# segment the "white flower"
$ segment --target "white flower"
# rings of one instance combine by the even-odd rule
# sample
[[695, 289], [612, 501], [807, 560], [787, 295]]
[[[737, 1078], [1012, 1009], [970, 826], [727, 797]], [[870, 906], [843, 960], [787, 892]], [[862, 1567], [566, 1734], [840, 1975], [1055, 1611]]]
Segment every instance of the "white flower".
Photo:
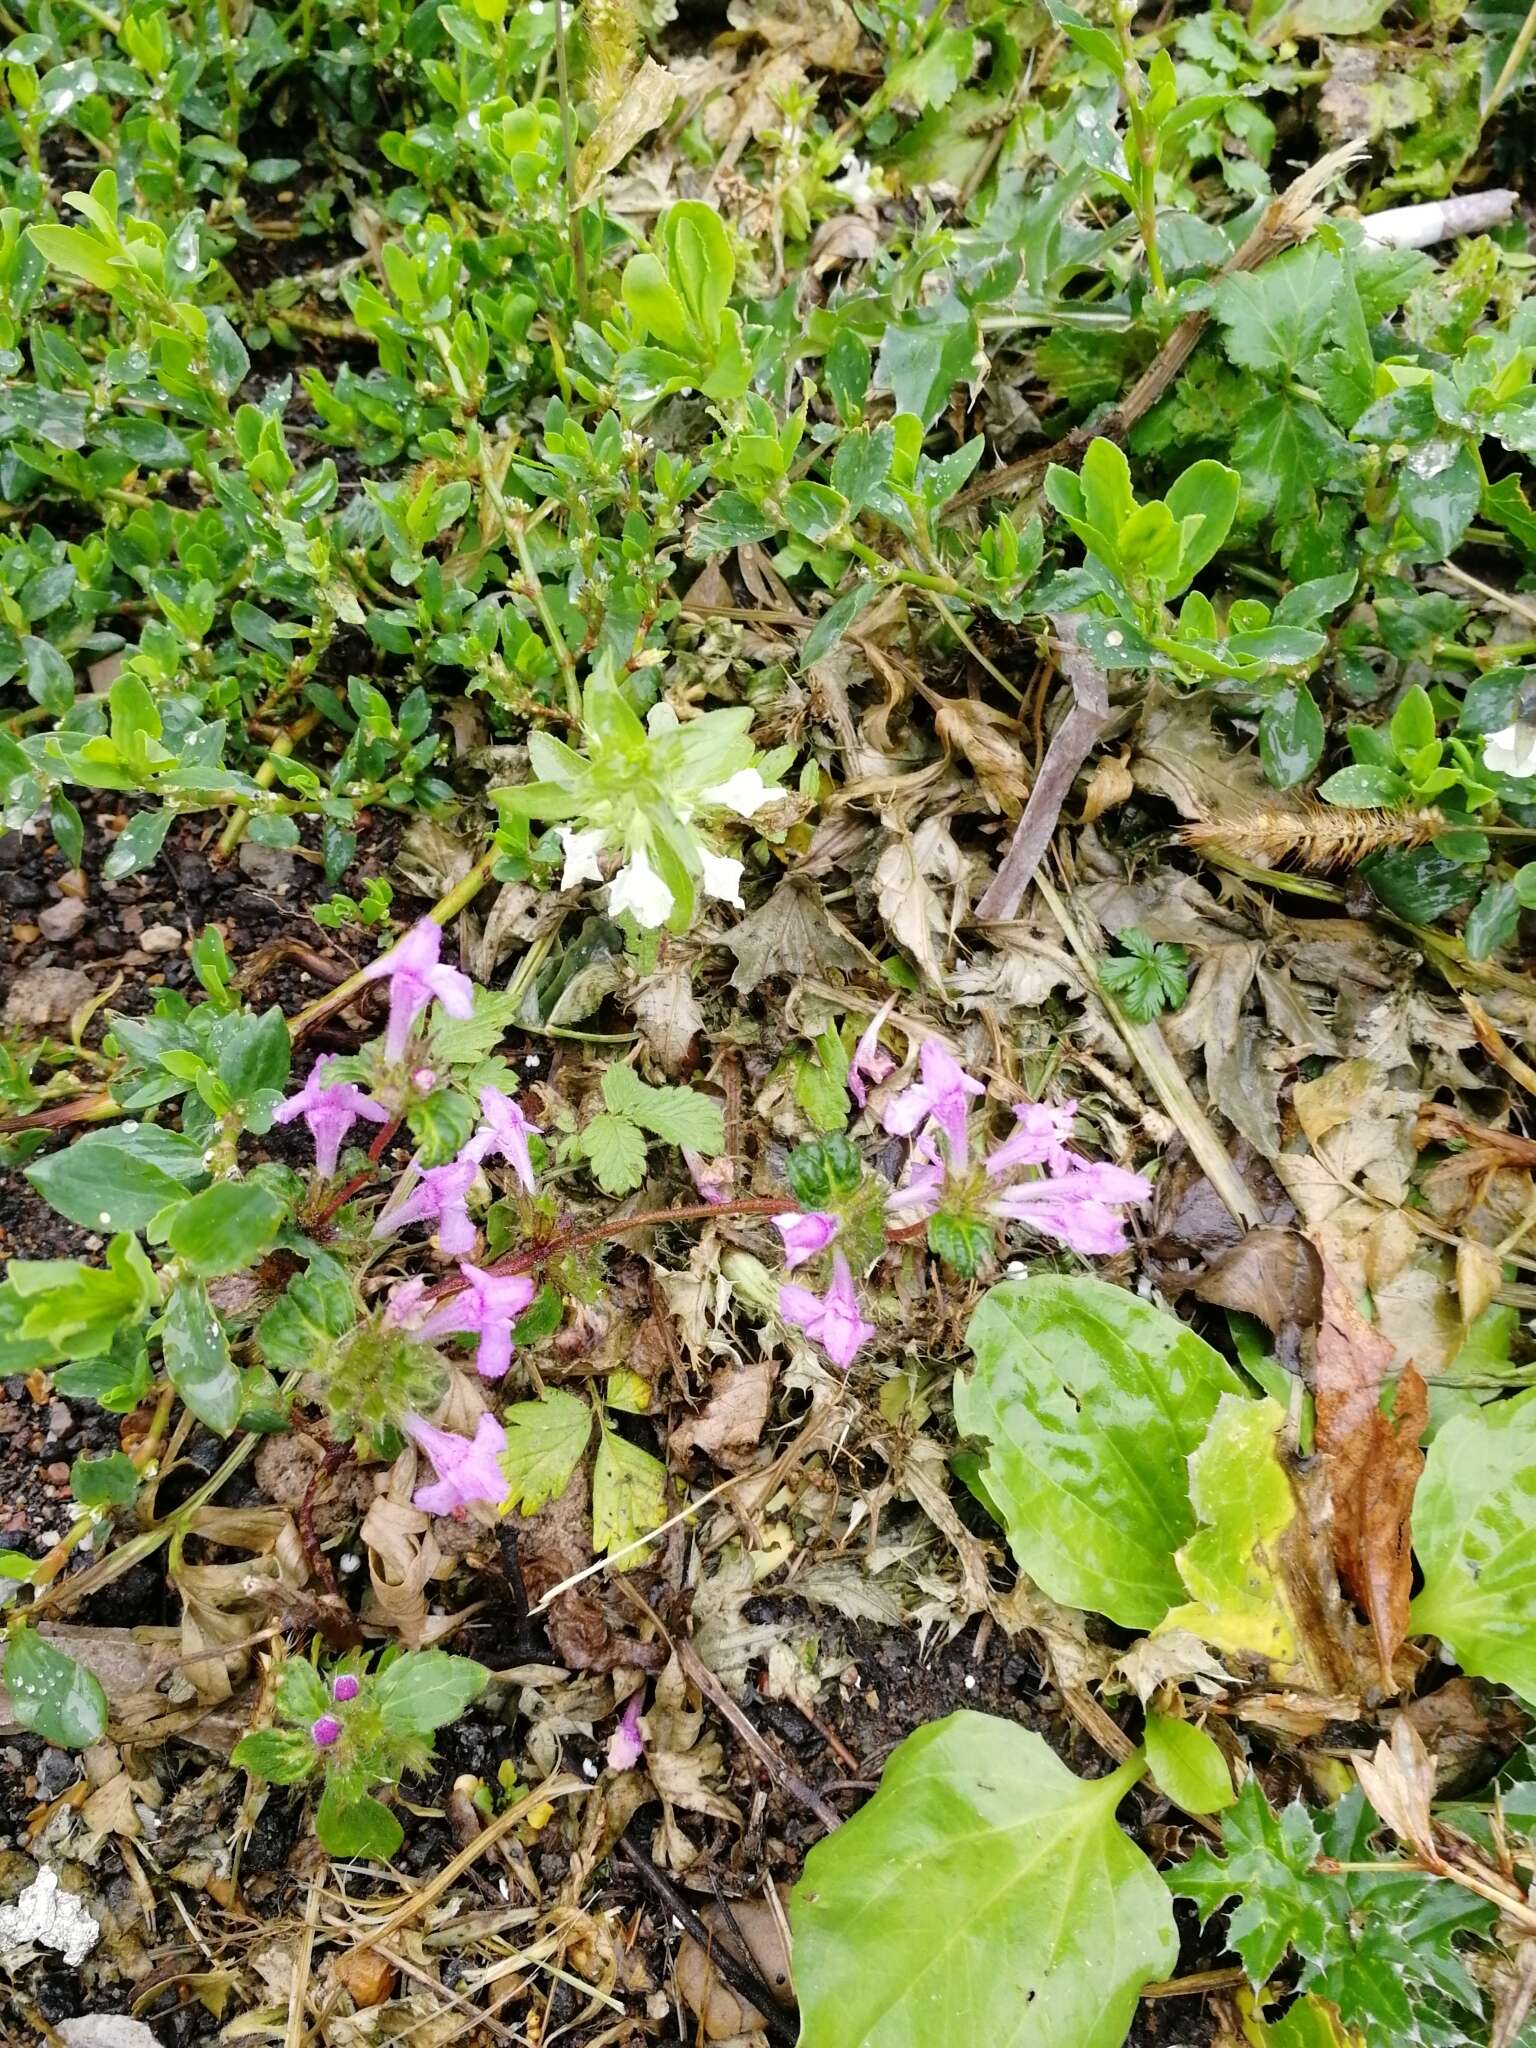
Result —
[[704, 891], [706, 895], [738, 908], [745, 908], [739, 889], [744, 866], [741, 861], [718, 855], [706, 848], [700, 847]]
[[569, 827], [560, 827], [558, 837], [566, 858], [560, 888], [567, 891], [585, 881], [599, 882], [603, 879], [597, 857], [606, 837], [603, 829], [575, 830]]
[[839, 176], [829, 181], [830, 188], [844, 196], [852, 207], [863, 208], [879, 196], [882, 189], [882, 175], [878, 170], [872, 173], [870, 163], [853, 154], [847, 158]]
[[1528, 778], [1536, 774], [1536, 724], [1517, 722], [1485, 737], [1483, 747], [1483, 763], [1491, 772], [1519, 779]]
[[746, 768], [732, 775], [726, 782], [702, 792], [701, 801], [729, 810], [738, 817], [749, 820], [764, 808], [778, 800], [781, 792], [765, 784], [756, 768]]
[[609, 891], [609, 910], [614, 917], [628, 911], [643, 929], [657, 929], [665, 923], [673, 908], [672, 891], [652, 867], [644, 848], [639, 848], [614, 878]]

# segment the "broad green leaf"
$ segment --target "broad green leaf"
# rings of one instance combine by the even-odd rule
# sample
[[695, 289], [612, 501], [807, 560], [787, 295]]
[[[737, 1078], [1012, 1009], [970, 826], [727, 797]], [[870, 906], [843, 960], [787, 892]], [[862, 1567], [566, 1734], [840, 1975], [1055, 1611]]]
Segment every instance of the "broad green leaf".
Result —
[[1237, 1395], [1240, 1384], [1220, 1355], [1176, 1319], [1124, 1290], [1093, 1279], [1041, 1275], [994, 1286], [973, 1314], [966, 1334], [976, 1370], [954, 1384], [958, 1427], [987, 1446], [980, 1475], [1007, 1528], [1010, 1547], [1021, 1568], [1056, 1600], [1100, 1612], [1129, 1627], [1151, 1628], [1183, 1594], [1174, 1555], [1195, 1531], [1186, 1467], [1225, 1394]]
[[205, 1425], [219, 1435], [227, 1435], [239, 1421], [243, 1397], [240, 1376], [232, 1360], [225, 1331], [201, 1279], [186, 1279], [175, 1289], [167, 1305], [160, 1332], [166, 1372], [186, 1406]]
[[1325, 739], [1325, 728], [1321, 712], [1306, 683], [1283, 686], [1267, 699], [1260, 720], [1258, 737], [1260, 758], [1267, 778], [1274, 787], [1287, 790], [1308, 779], [1320, 760]]
[[131, 1131], [125, 1128], [91, 1133], [28, 1168], [25, 1176], [56, 1211], [83, 1229], [142, 1230], [168, 1204], [182, 1198], [187, 1183], [205, 1175], [202, 1146], [179, 1134], [142, 1124]]
[[307, 1271], [295, 1277], [258, 1324], [257, 1336], [267, 1362], [278, 1373], [324, 1365], [336, 1341], [352, 1329], [358, 1314], [352, 1285], [345, 1269], [328, 1254], [313, 1253]]
[[403, 1828], [392, 1812], [377, 1799], [366, 1793], [348, 1796], [332, 1783], [327, 1784], [315, 1813], [315, 1832], [321, 1843], [333, 1856], [384, 1859], [393, 1856], [403, 1842]]
[[288, 1656], [281, 1664], [277, 1684], [277, 1703], [280, 1713], [289, 1721], [305, 1727], [321, 1715], [331, 1711], [333, 1703], [330, 1690], [314, 1664], [304, 1657]]
[[1297, 1512], [1297, 1501], [1275, 1447], [1285, 1414], [1273, 1400], [1224, 1395], [1205, 1438], [1189, 1461], [1189, 1497], [1202, 1526], [1178, 1552], [1177, 1568], [1193, 1599], [1171, 1610], [1160, 1625], [1164, 1629], [1185, 1629], [1216, 1648], [1263, 1658], [1278, 1673], [1295, 1673], [1303, 1664], [1303, 1644], [1280, 1569], [1280, 1545]]
[[257, 1263], [275, 1238], [287, 1206], [276, 1192], [255, 1182], [221, 1181], [183, 1204], [173, 1216], [167, 1235], [171, 1251], [200, 1275], [215, 1276], [235, 1272]]
[[231, 1754], [231, 1764], [273, 1783], [290, 1784], [301, 1782], [310, 1775], [321, 1754], [308, 1734], [293, 1730], [269, 1728], [252, 1731], [241, 1737]]
[[[603, 1425], [593, 1471], [592, 1494], [593, 1544], [599, 1554], [617, 1550], [654, 1529], [667, 1517], [666, 1470], [658, 1460]], [[625, 1554], [620, 1567], [627, 1570], [645, 1562], [650, 1552], [638, 1548]]]
[[880, 388], [891, 392], [896, 412], [915, 415], [926, 429], [943, 408], [957, 382], [972, 375], [980, 336], [973, 313], [952, 295], [924, 314], [911, 313], [886, 327], [876, 366], [875, 381]]
[[821, 660], [837, 643], [853, 622], [881, 591], [882, 586], [872, 576], [866, 576], [841, 595], [817, 620], [801, 649], [800, 666], [807, 670]]
[[592, 1411], [586, 1401], [562, 1389], [550, 1389], [540, 1399], [514, 1403], [505, 1410], [502, 1419], [508, 1441], [500, 1461], [512, 1489], [505, 1507], [529, 1515], [562, 1493], [592, 1434]]
[[51, 1357], [91, 1360], [111, 1351], [122, 1327], [145, 1317], [157, 1299], [157, 1279], [143, 1249], [134, 1236], [122, 1232], [109, 1243], [105, 1269], [70, 1260], [12, 1260], [6, 1273], [5, 1292], [21, 1306], [19, 1338], [45, 1344]]
[[516, 992], [491, 990], [475, 987], [472, 1017], [462, 1020], [452, 1018], [440, 1005], [434, 1006], [429, 1038], [433, 1059], [443, 1064], [468, 1066], [488, 1056], [501, 1041], [514, 1021], [521, 999]]
[[1230, 360], [1279, 381], [1294, 373], [1329, 337], [1331, 308], [1338, 276], [1338, 259], [1315, 239], [1274, 259], [1257, 272], [1238, 272], [1223, 279], [1212, 296], [1212, 311], [1223, 333]]
[[1438, 1636], [1467, 1673], [1506, 1684], [1528, 1702], [1536, 1703], [1536, 1388], [1456, 1417], [1439, 1430], [1430, 1444], [1413, 1503], [1412, 1537], [1425, 1584], [1411, 1606], [1410, 1628], [1416, 1633]]
[[812, 1849], [790, 1904], [803, 2048], [953, 2048], [1005, 2043], [1011, 2048], [1121, 2048], [1145, 1983], [1170, 1973], [1178, 1948], [1170, 1899], [1152, 1864], [1116, 1825], [1115, 1810], [1142, 1770], [1139, 1759], [1096, 1781], [1079, 1779], [1035, 1733], [991, 1716], [963, 1711], [918, 1729], [891, 1754], [878, 1793], [857, 1815]]
[[436, 1650], [407, 1653], [388, 1666], [372, 1683], [371, 1700], [389, 1734], [427, 1735], [457, 1719], [489, 1682], [490, 1672], [475, 1660]]
[[108, 1725], [108, 1702], [96, 1676], [30, 1626], [22, 1625], [11, 1632], [6, 1642], [3, 1675], [14, 1718], [22, 1728], [59, 1747], [81, 1749], [99, 1740]]
[[686, 1147], [708, 1157], [716, 1156], [725, 1148], [724, 1116], [718, 1103], [688, 1087], [649, 1085], [640, 1080], [629, 1066], [614, 1064], [605, 1071], [602, 1087], [605, 1104], [616, 1115], [625, 1117], [665, 1142]]
[[598, 1114], [581, 1132], [578, 1142], [579, 1148], [590, 1164], [599, 1187], [605, 1194], [622, 1195], [631, 1192], [640, 1185], [645, 1173], [646, 1145], [644, 1134], [629, 1119], [609, 1114]]
[[79, 1505], [86, 1508], [111, 1505], [120, 1506], [130, 1504], [136, 1496], [140, 1475], [132, 1460], [125, 1452], [119, 1450], [97, 1458], [77, 1457], [71, 1466], [70, 1477], [71, 1493]]
[[1150, 1712], [1146, 1719], [1144, 1741], [1150, 1773], [1158, 1788], [1185, 1812], [1207, 1815], [1231, 1805], [1235, 1798], [1228, 1766], [1219, 1746], [1208, 1733], [1188, 1722]]

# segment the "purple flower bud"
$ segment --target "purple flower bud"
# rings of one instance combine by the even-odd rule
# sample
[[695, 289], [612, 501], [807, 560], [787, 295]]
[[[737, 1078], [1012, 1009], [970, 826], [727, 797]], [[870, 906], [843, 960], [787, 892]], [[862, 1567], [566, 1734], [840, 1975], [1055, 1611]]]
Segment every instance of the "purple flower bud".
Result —
[[770, 1219], [783, 1241], [787, 1269], [791, 1270], [819, 1252], [836, 1237], [841, 1227], [841, 1218], [823, 1210], [777, 1214]]
[[327, 1748], [333, 1745], [342, 1734], [342, 1723], [335, 1715], [323, 1714], [312, 1723], [310, 1729], [311, 1738], [318, 1747]]
[[356, 1698], [360, 1690], [360, 1679], [354, 1674], [342, 1674], [334, 1680], [332, 1688], [333, 1699], [339, 1703], [346, 1703]]

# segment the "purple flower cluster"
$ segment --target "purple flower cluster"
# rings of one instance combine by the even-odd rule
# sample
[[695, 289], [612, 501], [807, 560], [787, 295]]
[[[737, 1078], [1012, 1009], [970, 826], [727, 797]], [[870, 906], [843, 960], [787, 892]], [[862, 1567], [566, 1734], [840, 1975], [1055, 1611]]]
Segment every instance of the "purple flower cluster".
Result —
[[[937, 1039], [927, 1039], [920, 1048], [917, 1079], [880, 1108], [880, 1120], [887, 1134], [912, 1140], [907, 1172], [886, 1199], [887, 1214], [904, 1226], [938, 1213], [948, 1192], [1002, 1224], [1020, 1223], [1083, 1254], [1113, 1253], [1125, 1247], [1124, 1205], [1145, 1199], [1152, 1190], [1145, 1177], [1108, 1163], [1086, 1160], [1069, 1148], [1077, 1104], [1019, 1103], [1014, 1133], [971, 1169], [970, 1107], [985, 1089]], [[807, 1332], [834, 1364], [845, 1370], [875, 1330], [862, 1316], [850, 1265], [840, 1249], [833, 1254], [831, 1281], [822, 1295], [788, 1280], [779, 1287], [779, 1311], [784, 1319]], [[843, 1219], [827, 1211], [787, 1212], [771, 1218], [782, 1240], [789, 1271], [821, 1253], [838, 1237]], [[878, 1042], [884, 1011], [867, 1028], [850, 1062], [849, 1085], [859, 1104], [894, 1071], [894, 1063]]]
[[528, 1140], [541, 1131], [526, 1119], [517, 1102], [489, 1084], [479, 1091], [483, 1122], [453, 1160], [422, 1170], [414, 1160], [400, 1186], [382, 1208], [369, 1234], [376, 1240], [414, 1222], [435, 1222], [438, 1246], [446, 1256], [459, 1258], [475, 1249], [477, 1229], [468, 1212], [468, 1195], [485, 1158], [503, 1157], [526, 1192], [533, 1192], [535, 1181]]
[[389, 1123], [389, 1113], [352, 1083], [330, 1082], [325, 1077], [338, 1061], [335, 1055], [325, 1055], [317, 1061], [301, 1091], [285, 1100], [274, 1112], [274, 1121], [284, 1125], [303, 1115], [315, 1148], [317, 1174], [327, 1180], [335, 1174], [342, 1143], [358, 1117], [379, 1125]]
[[[1109, 1163], [1088, 1160], [1067, 1148], [1078, 1106], [1071, 1101], [1058, 1105], [1025, 1102], [1015, 1106], [1016, 1130], [984, 1159], [987, 1213], [1002, 1223], [1018, 1222], [1084, 1255], [1105, 1255], [1125, 1248], [1123, 1207], [1148, 1198], [1152, 1186], [1145, 1177]], [[907, 1178], [890, 1196], [889, 1209], [911, 1221], [930, 1216], [941, 1206], [946, 1184], [969, 1171], [969, 1150], [966, 1115], [968, 1100], [985, 1092], [942, 1045], [930, 1038], [920, 1049], [918, 1082], [887, 1105], [881, 1120], [890, 1134], [915, 1137]]]

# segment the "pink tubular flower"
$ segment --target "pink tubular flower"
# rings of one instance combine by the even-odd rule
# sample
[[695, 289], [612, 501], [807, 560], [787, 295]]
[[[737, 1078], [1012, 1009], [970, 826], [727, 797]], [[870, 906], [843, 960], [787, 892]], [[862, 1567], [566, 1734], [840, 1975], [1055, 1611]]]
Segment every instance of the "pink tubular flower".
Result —
[[345, 1673], [334, 1679], [332, 1686], [332, 1698], [339, 1703], [347, 1703], [356, 1698], [360, 1690], [360, 1680], [355, 1674]]
[[1075, 1099], [1058, 1105], [1022, 1102], [1013, 1106], [1018, 1128], [996, 1149], [988, 1155], [985, 1163], [987, 1174], [995, 1179], [1024, 1166], [1045, 1165], [1054, 1175], [1068, 1170], [1075, 1156], [1066, 1151], [1066, 1140], [1071, 1136], [1077, 1108]]
[[467, 1211], [467, 1196], [480, 1164], [467, 1150], [444, 1165], [425, 1169], [400, 1198], [390, 1198], [374, 1224], [369, 1236], [377, 1240], [411, 1223], [434, 1219], [438, 1243], [444, 1254], [457, 1257], [474, 1250], [478, 1232]]
[[482, 1378], [499, 1379], [508, 1371], [513, 1351], [513, 1325], [533, 1300], [536, 1290], [534, 1281], [526, 1275], [497, 1275], [464, 1262], [459, 1269], [468, 1285], [435, 1308], [418, 1332], [426, 1340], [453, 1333], [478, 1334], [477, 1369]]
[[529, 1123], [515, 1100], [493, 1086], [487, 1085], [480, 1090], [480, 1104], [485, 1123], [470, 1141], [463, 1156], [473, 1155], [477, 1160], [489, 1156], [500, 1156], [512, 1166], [515, 1176], [526, 1192], [534, 1192], [535, 1179], [528, 1142], [530, 1135], [542, 1135], [540, 1128]]
[[826, 1247], [837, 1235], [841, 1228], [841, 1218], [828, 1212], [808, 1211], [777, 1214], [769, 1218], [783, 1241], [786, 1268], [791, 1271]]
[[858, 1040], [850, 1064], [847, 1080], [849, 1089], [860, 1108], [865, 1107], [868, 1091], [865, 1084], [878, 1085], [895, 1072], [896, 1062], [880, 1045], [880, 1030], [894, 1003], [888, 1002], [872, 1020]]
[[903, 1183], [886, 1197], [886, 1209], [902, 1226], [925, 1219], [933, 1214], [940, 1204], [946, 1179], [943, 1163], [933, 1159], [914, 1159]]
[[609, 1767], [617, 1771], [632, 1770], [639, 1762], [646, 1748], [640, 1724], [644, 1691], [636, 1691], [629, 1699], [608, 1744], [607, 1761]]
[[327, 1713], [320, 1716], [311, 1724], [309, 1732], [314, 1743], [321, 1748], [328, 1748], [338, 1740], [342, 1732], [342, 1724], [336, 1716]]
[[506, 1431], [488, 1412], [480, 1417], [473, 1440], [410, 1416], [403, 1425], [404, 1431], [431, 1462], [437, 1474], [436, 1482], [417, 1488], [412, 1503], [421, 1511], [436, 1515], [458, 1514], [472, 1503], [483, 1502], [500, 1507], [511, 1489], [498, 1460], [506, 1447]]
[[972, 1078], [937, 1039], [924, 1040], [919, 1055], [920, 1079], [886, 1106], [882, 1120], [887, 1133], [908, 1138], [929, 1122], [946, 1138], [952, 1161], [965, 1157], [968, 1099], [984, 1095], [984, 1085]]
[[389, 1014], [385, 1048], [386, 1057], [392, 1064], [403, 1060], [415, 1021], [435, 997], [454, 1018], [467, 1019], [473, 1015], [473, 984], [459, 970], [439, 964], [443, 929], [429, 917], [418, 922], [393, 949], [363, 970], [363, 980], [387, 979], [389, 983]]
[[1120, 1251], [1127, 1243], [1123, 1218], [1117, 1205], [1142, 1200], [1151, 1193], [1151, 1184], [1144, 1177], [1103, 1162], [1076, 1161], [1067, 1173], [1039, 1180], [1017, 1183], [996, 1196], [989, 1205], [992, 1214], [1004, 1220], [1020, 1222], [1082, 1254], [1101, 1255]]
[[833, 1278], [824, 1296], [819, 1297], [803, 1287], [790, 1283], [780, 1285], [779, 1310], [785, 1320], [803, 1329], [812, 1340], [819, 1344], [833, 1364], [846, 1370], [865, 1341], [875, 1334], [874, 1326], [862, 1320], [849, 1264], [841, 1252], [834, 1254]]
[[274, 1113], [274, 1121], [283, 1125], [302, 1115], [315, 1145], [317, 1173], [326, 1180], [335, 1174], [342, 1142], [354, 1121], [360, 1117], [377, 1124], [388, 1124], [390, 1114], [352, 1083], [328, 1083], [324, 1075], [336, 1062], [336, 1055], [327, 1055], [316, 1061], [302, 1090], [284, 1101]]

